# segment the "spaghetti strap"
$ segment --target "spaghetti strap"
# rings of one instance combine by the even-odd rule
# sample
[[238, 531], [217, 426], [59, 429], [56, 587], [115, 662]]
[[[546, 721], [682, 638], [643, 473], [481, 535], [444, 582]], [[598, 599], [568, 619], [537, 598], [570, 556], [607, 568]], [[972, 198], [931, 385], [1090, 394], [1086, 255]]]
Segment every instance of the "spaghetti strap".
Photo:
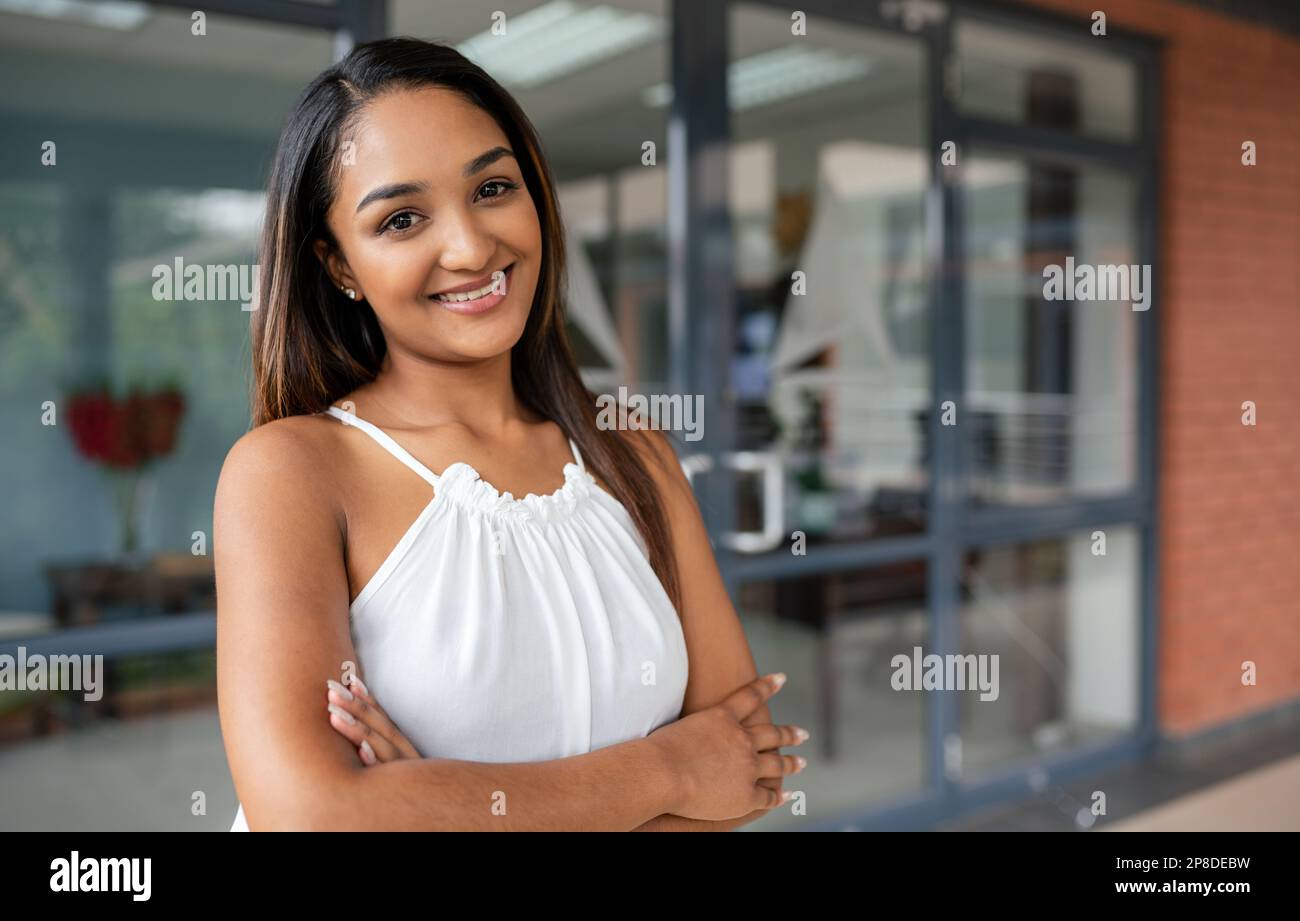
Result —
[[387, 451], [436, 488], [440, 478], [416, 459], [383, 430], [371, 423], [358, 417], [354, 414], [331, 405], [327, 411], [347, 425], [354, 426], [365, 432]]
[[569, 439], [569, 443], [575, 462], [579, 468], [581, 470], [585, 471], [585, 466], [582, 457], [576, 444], [571, 437]]

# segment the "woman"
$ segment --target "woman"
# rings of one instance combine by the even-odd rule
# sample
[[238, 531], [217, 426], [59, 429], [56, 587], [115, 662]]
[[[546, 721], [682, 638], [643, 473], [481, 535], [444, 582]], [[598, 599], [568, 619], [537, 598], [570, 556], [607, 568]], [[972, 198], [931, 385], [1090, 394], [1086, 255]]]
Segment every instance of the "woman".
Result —
[[223, 736], [241, 806], [233, 828], [474, 829], [727, 829], [754, 820], [786, 800], [781, 779], [803, 765], [778, 749], [808, 737], [795, 727], [773, 725], [765, 702], [780, 684], [759, 677], [672, 446], [658, 432], [598, 430], [595, 398], [582, 384], [564, 332], [562, 228], [551, 177], [533, 127], [513, 99], [485, 73], [450, 47], [406, 38], [362, 44], [308, 86], [286, 124], [271, 172], [260, 256], [260, 297], [252, 328], [253, 428], [230, 449], [217, 488], [214, 528], [218, 597], [218, 687]]

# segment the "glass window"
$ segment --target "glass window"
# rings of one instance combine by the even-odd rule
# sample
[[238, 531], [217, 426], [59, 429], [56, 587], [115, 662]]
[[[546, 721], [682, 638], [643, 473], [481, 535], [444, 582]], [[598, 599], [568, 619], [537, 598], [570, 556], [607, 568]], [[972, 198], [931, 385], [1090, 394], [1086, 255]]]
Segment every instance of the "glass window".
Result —
[[[801, 530], [812, 544], [922, 532], [928, 476], [924, 455], [924, 417], [930, 398], [929, 300], [924, 202], [930, 169], [925, 144], [927, 101], [923, 47], [914, 39], [809, 15], [806, 35], [792, 36], [789, 12], [740, 4], [732, 7], [728, 81], [733, 139], [730, 164], [737, 312], [732, 378], [738, 404], [738, 448], [772, 453], [785, 468], [785, 531]], [[737, 509], [741, 529], [755, 530], [759, 504], [742, 496]]]
[[[1022, 505], [1123, 493], [1136, 484], [1139, 321], [1146, 316], [1150, 274], [1137, 263], [1136, 182], [1131, 176], [1102, 167], [1063, 166], [1013, 155], [997, 155], [977, 150], [968, 153], [961, 177], [966, 226], [965, 253], [967, 395], [964, 420], [959, 416], [971, 468], [967, 496], [977, 504]], [[1087, 269], [1095, 279], [1087, 290], [1072, 281]], [[1062, 287], [1048, 289], [1054, 266], [1060, 267]]]
[[[201, 190], [126, 187], [112, 197], [113, 254], [108, 277], [112, 375], [115, 380], [161, 381], [173, 376], [181, 381], [186, 399], [186, 415], [190, 421], [169, 460], [158, 467], [156, 489], [167, 499], [149, 508], [149, 525], [161, 543], [187, 544], [195, 522], [204, 522], [212, 512], [212, 490], [190, 488], [195, 481], [215, 483], [230, 443], [247, 427], [248, 407], [242, 359], [247, 347], [249, 313], [243, 307], [251, 301], [257, 231], [263, 216], [265, 194], [261, 190], [212, 188]], [[206, 301], [182, 300], [176, 260], [182, 266], [204, 266]], [[155, 295], [157, 267], [170, 269], [176, 300], [159, 300]]]
[[[1055, 40], [969, 20], [958, 20], [955, 29], [957, 107], [964, 112], [1015, 124], [1075, 133], [1110, 140], [1135, 140], [1137, 130], [1138, 82], [1135, 64], [1128, 58], [1075, 42]], [[1100, 46], [1106, 39], [1099, 37], [1094, 40]]]
[[[97, 468], [77, 454], [62, 404], [58, 426], [40, 425], [42, 401], [62, 401], [67, 388], [106, 377], [118, 388], [177, 377], [187, 402], [174, 452], [158, 464], [154, 492], [143, 516], [142, 549], [189, 551], [193, 531], [210, 533], [212, 487], [228, 447], [247, 429], [246, 346], [249, 316], [237, 299], [207, 302], [155, 299], [156, 266], [230, 264], [251, 269], [267, 162], [286, 114], [305, 84], [332, 61], [332, 37], [325, 32], [208, 13], [203, 35], [193, 35], [191, 12], [139, 4], [93, 20], [0, 12], [0, 76], [5, 84], [6, 133], [14, 147], [29, 151], [0, 188], [0, 397], [10, 449], [0, 454], [0, 477], [29, 485], [11, 495], [5, 518], [23, 526], [0, 529], [0, 591], [8, 608], [46, 609], [49, 593], [42, 567], [60, 558], [105, 555], [117, 551], [117, 513]], [[53, 165], [40, 163], [45, 142], [52, 142]]]
[[1015, 545], [973, 549], [965, 555], [960, 629], [961, 655], [998, 656], [996, 697], [967, 691], [960, 695], [961, 775], [968, 779], [1015, 761], [1108, 741], [1136, 727], [1139, 716], [1140, 641], [1139, 592], [1140, 552], [1139, 533], [1134, 527], [1118, 526]]
[[775, 811], [759, 823], [762, 830], [780, 830], [813, 820], [830, 821], [846, 810], [874, 805], [920, 790], [924, 784], [926, 708], [925, 694], [894, 688], [895, 656], [911, 657], [914, 646], [929, 647], [926, 607], [926, 562], [914, 560], [857, 571], [743, 583], [738, 608], [761, 674], [784, 670], [789, 680], [768, 706], [776, 723], [800, 725], [811, 733], [809, 741], [783, 751], [802, 754], [810, 761], [805, 770], [786, 779], [785, 789], [807, 793], [807, 817], [793, 816], [788, 809]]

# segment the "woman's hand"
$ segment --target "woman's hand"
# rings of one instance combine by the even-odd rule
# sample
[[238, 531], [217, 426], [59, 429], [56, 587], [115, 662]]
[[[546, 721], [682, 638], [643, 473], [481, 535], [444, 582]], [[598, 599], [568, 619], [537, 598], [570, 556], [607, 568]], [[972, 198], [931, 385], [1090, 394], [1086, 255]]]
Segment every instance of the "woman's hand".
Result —
[[361, 761], [368, 766], [403, 759], [419, 759], [421, 755], [371, 696], [359, 677], [352, 674], [350, 689], [333, 680], [327, 681], [327, 697], [330, 724], [341, 734], [356, 746]]
[[721, 821], [780, 806], [791, 794], [777, 792], [780, 778], [803, 770], [795, 756], [781, 755], [775, 750], [782, 746], [801, 744], [808, 736], [793, 726], [779, 726], [768, 723], [745, 727], [741, 722], [768, 700], [780, 687], [773, 676], [764, 676], [742, 686], [717, 705], [696, 712], [652, 732], [647, 739], [661, 746], [676, 769], [679, 801], [671, 813], [688, 818]]

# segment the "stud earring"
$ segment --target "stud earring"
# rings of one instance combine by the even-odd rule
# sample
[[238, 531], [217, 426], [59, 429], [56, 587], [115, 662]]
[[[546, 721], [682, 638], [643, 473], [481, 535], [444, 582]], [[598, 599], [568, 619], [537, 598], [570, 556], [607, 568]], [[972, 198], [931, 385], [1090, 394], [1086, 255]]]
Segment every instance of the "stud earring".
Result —
[[356, 299], [356, 291], [351, 288], [345, 287], [341, 289], [349, 299]]

